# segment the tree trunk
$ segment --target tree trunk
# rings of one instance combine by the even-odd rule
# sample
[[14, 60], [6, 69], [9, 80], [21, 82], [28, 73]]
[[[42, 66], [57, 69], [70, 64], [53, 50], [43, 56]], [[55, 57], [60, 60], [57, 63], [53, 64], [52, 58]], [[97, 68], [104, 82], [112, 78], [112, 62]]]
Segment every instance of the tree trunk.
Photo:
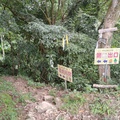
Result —
[[[111, 3], [105, 18], [103, 25], [103, 29], [113, 28], [116, 24], [116, 23], [118, 20], [120, 16], [120, 0], [113, 0]], [[105, 32], [101, 35], [103, 36], [100, 35], [101, 38], [98, 39], [99, 41], [102, 37], [102, 39], [104, 39], [106, 44], [100, 43], [98, 41], [98, 48], [109, 48], [111, 47], [111, 43], [113, 32], [112, 32], [108, 31], [110, 32]], [[105, 65], [99, 65], [99, 75], [102, 80], [102, 81], [107, 82], [107, 80], [104, 75], [105, 75]], [[110, 67], [108, 64], [107, 69], [107, 74], [106, 74], [109, 79], [110, 77]]]

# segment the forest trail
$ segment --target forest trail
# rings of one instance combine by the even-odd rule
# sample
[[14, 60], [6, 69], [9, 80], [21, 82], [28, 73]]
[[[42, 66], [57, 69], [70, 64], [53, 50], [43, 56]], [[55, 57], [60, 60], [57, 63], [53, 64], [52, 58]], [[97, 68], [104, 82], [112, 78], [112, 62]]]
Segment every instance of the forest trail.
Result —
[[[50, 87], [51, 86], [46, 86], [39, 88], [33, 87], [29, 85], [27, 80], [23, 80], [22, 78], [18, 77], [8, 76], [3, 77], [3, 79], [7, 81], [12, 83], [13, 86], [21, 95], [30, 93], [33, 99], [34, 99], [33, 101], [29, 100], [25, 100], [26, 104], [25, 106], [19, 106], [17, 107], [22, 107], [21, 115], [19, 116], [19, 120], [60, 120], [64, 115], [64, 119], [68, 120], [71, 119], [67, 113], [67, 112], [59, 110], [59, 108], [62, 103], [60, 97], [66, 94], [68, 92], [64, 91], [59, 91], [54, 88]], [[54, 95], [55, 93], [55, 97], [53, 97]]]
[[[89, 105], [90, 104], [95, 100], [100, 97], [98, 94], [91, 94], [93, 93], [88, 94], [84, 94], [85, 98], [88, 102], [85, 103], [84, 106], [82, 106], [77, 114], [71, 114], [69, 111], [60, 109], [63, 104], [62, 97], [69, 94], [70, 93], [63, 90], [58, 90], [55, 88], [46, 85], [39, 88], [33, 87], [35, 86], [29, 86], [31, 85], [27, 83], [29, 82], [20, 77], [8, 76], [4, 76], [3, 79], [9, 82], [11, 82], [16, 91], [22, 95], [30, 95], [30, 99], [26, 99], [25, 101], [25, 105], [24, 106], [20, 104], [17, 105], [18, 108], [21, 108], [21, 110], [19, 113], [19, 119], [17, 120], [104, 120], [102, 119], [101, 119], [101, 115], [95, 115], [90, 112]], [[117, 98], [116, 97], [112, 95], [106, 95], [105, 93], [104, 98], [104, 100], [103, 101], [112, 99], [112, 103], [118, 106], [119, 107], [120, 105], [120, 101], [115, 99]], [[106, 115], [106, 119], [113, 120], [120, 120], [120, 108], [117, 109], [117, 115], [110, 117]], [[120, 94], [118, 96], [120, 99]], [[72, 99], [74, 99], [73, 97]]]

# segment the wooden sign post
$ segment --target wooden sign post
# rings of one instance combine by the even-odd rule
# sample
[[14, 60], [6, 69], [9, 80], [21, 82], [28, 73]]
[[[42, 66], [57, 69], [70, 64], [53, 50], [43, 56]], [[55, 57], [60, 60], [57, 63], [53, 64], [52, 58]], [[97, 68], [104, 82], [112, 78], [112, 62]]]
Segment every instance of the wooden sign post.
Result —
[[115, 28], [102, 29], [99, 29], [98, 33], [101, 34], [105, 33], [106, 32], [113, 32], [118, 30], [117, 27], [113, 27]]
[[[106, 32], [110, 33], [108, 32], [113, 32], [118, 30], [117, 27], [113, 27], [115, 28], [100, 29], [99, 28], [98, 34], [99, 32], [99, 36], [98, 45], [99, 43], [98, 48], [105, 48], [103, 49], [107, 48], [110, 48], [110, 45], [108, 39], [105, 39], [104, 37], [104, 33], [108, 33]], [[99, 73], [101, 78], [104, 78], [102, 80], [107, 82], [107, 76], [111, 77], [110, 76], [110, 71], [109, 73], [110, 69], [110, 66], [106, 64], [104, 65], [100, 64], [102, 65], [99, 65]]]
[[65, 80], [65, 88], [67, 91], [67, 81], [72, 82], [72, 69], [61, 65], [58, 65], [58, 77], [59, 77]]
[[[65, 80], [65, 88], [67, 92], [67, 81], [72, 82], [72, 69], [70, 68], [64, 67], [66, 66], [58, 65], [58, 76], [63, 79]], [[69, 42], [68, 39], [68, 35], [65, 35], [62, 40], [62, 44], [63, 50], [64, 52], [65, 47], [67, 47]]]
[[[111, 47], [110, 49], [110, 45], [107, 43], [109, 43], [108, 39], [106, 39], [103, 37], [104, 33], [109, 32], [113, 32], [118, 30], [117, 27], [113, 27], [115, 28], [101, 29], [97, 32], [99, 32], [99, 39], [97, 43], [97, 48], [99, 48], [95, 50], [95, 64], [98, 64], [99, 66], [99, 68], [100, 72], [99, 70], [100, 77], [103, 81], [107, 83], [108, 71], [109, 68], [110, 70], [109, 64], [116, 64], [116, 61], [118, 65], [119, 59], [119, 52], [118, 48], [117, 48], [113, 50]], [[117, 58], [116, 60], [116, 52], [114, 50], [116, 50], [117, 50]], [[100, 85], [93, 85], [93, 87], [97, 86], [97, 87]], [[101, 49], [102, 51], [100, 52], [99, 50]], [[101, 43], [101, 47], [100, 45]]]

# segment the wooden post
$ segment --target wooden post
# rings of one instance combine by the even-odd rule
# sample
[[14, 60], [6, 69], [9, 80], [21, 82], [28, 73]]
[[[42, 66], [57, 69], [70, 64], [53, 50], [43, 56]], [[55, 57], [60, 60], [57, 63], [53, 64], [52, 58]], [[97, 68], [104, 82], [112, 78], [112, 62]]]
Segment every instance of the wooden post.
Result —
[[93, 87], [96, 88], [117, 88], [119, 86], [115, 85], [105, 85], [93, 84]]
[[[111, 43], [113, 32], [114, 31], [116, 31], [116, 28], [114, 29], [115, 26], [120, 17], [120, 0], [112, 0], [110, 4], [109, 3], [109, 7], [107, 11], [106, 15], [104, 19], [104, 21], [102, 25], [102, 28], [105, 30], [100, 30], [100, 33], [98, 33], [102, 36], [102, 39], [105, 39], [105, 43], [107, 44], [101, 43], [103, 42], [99, 43], [98, 44], [98, 48], [104, 48], [108, 47], [106, 48], [110, 47], [109, 48], [111, 47]], [[103, 70], [104, 66], [103, 65], [99, 65], [99, 75], [101, 79], [103, 72], [104, 74], [104, 68]], [[110, 79], [110, 65], [108, 65], [107, 75]], [[101, 37], [99, 37], [98, 40], [99, 42], [99, 40]], [[106, 32], [103, 32], [104, 31]]]
[[[99, 29], [98, 33], [99, 31], [99, 36], [98, 45], [99, 43], [98, 48], [110, 48], [110, 46], [111, 42], [110, 45], [108, 39], [104, 39], [103, 36], [103, 34], [108, 32], [108, 33], [112, 32], [111, 33], [118, 30], [117, 27], [113, 27], [115, 28], [100, 29]], [[108, 65], [99, 65], [99, 75], [102, 80], [103, 81], [107, 83], [107, 78], [109, 77], [110, 79], [110, 66]]]
[[98, 33], [99, 31], [99, 34], [102, 34], [106, 32], [113, 32], [118, 30], [117, 27], [113, 27], [115, 28], [102, 29], [99, 29]]
[[67, 80], [65, 80], [65, 90], [68, 91], [67, 86]]

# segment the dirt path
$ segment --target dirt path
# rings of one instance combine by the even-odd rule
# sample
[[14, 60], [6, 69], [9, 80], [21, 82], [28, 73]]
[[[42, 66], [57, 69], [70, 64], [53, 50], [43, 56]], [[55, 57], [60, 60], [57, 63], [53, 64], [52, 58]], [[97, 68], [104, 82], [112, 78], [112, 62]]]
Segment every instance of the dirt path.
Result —
[[[106, 119], [101, 119], [103, 118], [99, 115], [94, 115], [90, 112], [88, 107], [91, 102], [97, 98], [101, 97], [100, 96], [95, 94], [86, 94], [84, 95], [86, 99], [87, 101], [88, 99], [88, 103], [86, 103], [82, 109], [78, 114], [73, 115], [71, 114], [67, 111], [63, 111], [60, 109], [59, 108], [62, 104], [61, 98], [62, 96], [67, 94], [67, 92], [63, 91], [56, 90], [56, 88], [53, 88], [49, 86], [44, 86], [40, 88], [32, 87], [29, 85], [27, 80], [23, 80], [23, 78], [10, 76], [6, 76], [3, 78], [7, 81], [11, 82], [17, 91], [18, 92], [23, 95], [28, 94], [30, 94], [32, 99], [30, 100], [26, 99], [26, 103], [25, 106], [18, 105], [19, 108], [20, 106], [22, 110], [20, 113], [19, 120], [120, 120], [120, 101], [116, 99], [116, 97], [115, 96], [105, 95], [103, 99], [107, 100], [111, 100], [111, 103], [115, 106], [116, 104], [119, 108], [117, 111], [116, 115], [111, 117], [107, 116], [106, 115]], [[54, 95], [52, 97], [52, 94], [56, 94]], [[51, 91], [53, 91], [53, 93], [52, 93]], [[51, 94], [49, 93], [51, 92]]]
[[[59, 114], [63, 113], [65, 114], [64, 110], [63, 112], [58, 110], [54, 104], [49, 104], [52, 105], [56, 108], [56, 109], [52, 111], [51, 109], [51, 112], [49, 108], [45, 108], [49, 110], [48, 111], [46, 110], [44, 114], [44, 112], [40, 113], [38, 108], [38, 111], [36, 111], [36, 108], [39, 107], [40, 103], [42, 103], [43, 102], [45, 97], [50, 96], [50, 91], [56, 91], [56, 89], [49, 86], [47, 86], [39, 88], [35, 88], [28, 85], [28, 81], [21, 78], [20, 77], [18, 78], [11, 76], [7, 76], [2, 79], [4, 79], [9, 82], [11, 82], [14, 87], [17, 91], [18, 92], [21, 94], [26, 94], [30, 93], [32, 97], [34, 100], [34, 102], [29, 100], [26, 100], [26, 104], [23, 109], [21, 115], [19, 119], [22, 120], [46, 120], [44, 119], [49, 120], [54, 120]], [[66, 93], [65, 91], [57, 91], [57, 92], [55, 97], [60, 98], [63, 94], [67, 94]], [[49, 103], [52, 100], [48, 100]], [[43, 108], [45, 107], [43, 106], [42, 106]], [[52, 112], [51, 113], [51, 114], [48, 113]], [[22, 106], [17, 106], [20, 107]]]

